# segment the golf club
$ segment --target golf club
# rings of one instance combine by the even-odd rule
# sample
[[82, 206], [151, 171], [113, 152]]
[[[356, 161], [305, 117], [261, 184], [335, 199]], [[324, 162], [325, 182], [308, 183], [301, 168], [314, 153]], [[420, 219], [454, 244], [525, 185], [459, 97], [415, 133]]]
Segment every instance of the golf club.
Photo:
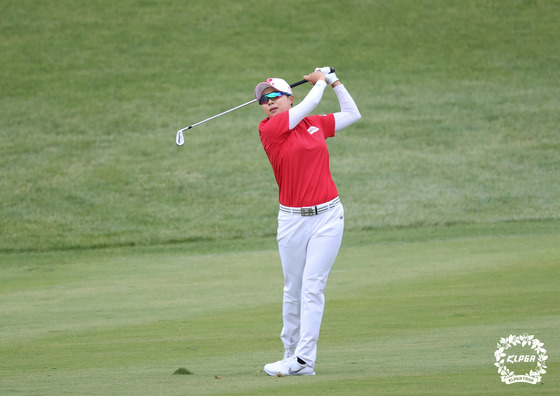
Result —
[[[180, 146], [184, 145], [184, 139], [183, 132], [194, 127], [211, 120], [226, 114], [243, 107], [258, 101], [256, 98], [252, 100], [247, 102], [206, 119], [186, 127], [179, 130], [176, 135], [176, 144]], [[290, 85], [292, 88], [303, 84], [307, 82], [307, 80], [303, 79], [299, 81]], [[334, 73], [335, 69], [331, 67], [330, 73]]]

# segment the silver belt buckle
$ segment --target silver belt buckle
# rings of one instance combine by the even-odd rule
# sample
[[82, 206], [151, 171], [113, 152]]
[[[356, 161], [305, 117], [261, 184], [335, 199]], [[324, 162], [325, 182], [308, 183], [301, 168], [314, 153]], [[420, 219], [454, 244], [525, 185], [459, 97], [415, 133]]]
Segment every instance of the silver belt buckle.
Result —
[[316, 207], [304, 207], [302, 208], [301, 209], [301, 215], [304, 216], [311, 216], [316, 215]]

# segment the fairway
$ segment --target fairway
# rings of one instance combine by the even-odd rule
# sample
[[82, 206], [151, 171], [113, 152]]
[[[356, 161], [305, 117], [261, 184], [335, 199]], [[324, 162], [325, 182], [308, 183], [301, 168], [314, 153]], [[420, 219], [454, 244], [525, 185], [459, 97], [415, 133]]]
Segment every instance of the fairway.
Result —
[[[2, 346], [0, 356], [1, 388], [4, 394], [114, 394], [257, 395], [295, 392], [336, 395], [341, 394], [503, 394], [506, 390], [493, 364], [496, 345], [502, 337], [529, 332], [546, 344], [550, 357], [542, 385], [513, 384], [509, 386], [519, 394], [557, 394], [560, 389], [554, 352], [560, 349], [558, 279], [560, 234], [551, 232], [551, 224], [524, 224], [525, 232], [515, 231], [508, 235], [468, 235], [462, 238], [437, 237], [415, 242], [413, 232], [404, 232], [398, 240], [365, 244], [359, 237], [349, 234], [329, 281], [317, 372], [314, 378], [271, 378], [262, 371], [262, 366], [283, 353], [278, 337], [280, 325], [281, 274], [276, 250], [265, 241], [259, 241], [263, 250], [235, 252], [223, 245], [218, 252], [187, 253], [181, 247], [145, 248], [45, 254], [24, 258], [2, 256], [13, 264], [2, 266], [0, 274], [5, 286], [1, 294]], [[172, 375], [181, 366], [193, 373], [189, 375]]]
[[[349, 0], [345, 1], [175, 0], [2, 0], [0, 8], [0, 395], [479, 395], [560, 394], [560, 78], [560, 0]], [[328, 141], [330, 168], [345, 211], [345, 233], [341, 251], [330, 275], [315, 377], [268, 377], [262, 366], [281, 358], [282, 273], [276, 244], [278, 188], [256, 128], [265, 115], [255, 103], [186, 131], [184, 146], [175, 145], [176, 131], [253, 99], [254, 86], [270, 76], [295, 82], [322, 65], [332, 67], [358, 105], [362, 118]], [[528, 334], [543, 343], [548, 355], [541, 383], [502, 383], [494, 355], [502, 338]], [[337, 98], [329, 86], [313, 115], [339, 111]], [[292, 90], [297, 105], [312, 87], [305, 83]], [[507, 364], [519, 374], [536, 368], [526, 361]], [[511, 356], [528, 355], [512, 347]]]

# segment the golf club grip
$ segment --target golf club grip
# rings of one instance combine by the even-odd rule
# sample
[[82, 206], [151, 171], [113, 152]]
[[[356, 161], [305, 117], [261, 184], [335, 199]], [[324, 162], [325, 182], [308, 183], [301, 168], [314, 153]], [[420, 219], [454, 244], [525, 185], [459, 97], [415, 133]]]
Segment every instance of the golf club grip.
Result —
[[304, 78], [303, 80], [301, 80], [295, 83], [291, 84], [290, 85], [291, 88], [293, 88], [297, 86], [301, 85], [307, 82]]
[[[302, 80], [301, 80], [295, 83], [291, 84], [290, 85], [291, 88], [301, 85], [307, 82], [308, 81], [304, 79]], [[334, 73], [335, 71], [334, 67], [333, 69], [332, 67], [330, 73]]]

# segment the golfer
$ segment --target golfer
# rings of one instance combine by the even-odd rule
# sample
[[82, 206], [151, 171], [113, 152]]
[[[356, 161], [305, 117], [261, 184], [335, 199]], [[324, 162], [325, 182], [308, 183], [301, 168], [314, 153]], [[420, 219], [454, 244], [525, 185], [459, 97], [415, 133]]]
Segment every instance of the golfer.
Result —
[[[284, 277], [283, 302], [283, 326], [280, 337], [285, 349], [284, 359], [265, 365], [263, 370], [270, 375], [314, 375], [318, 340], [325, 302], [324, 292], [328, 276], [340, 248], [344, 225], [344, 211], [330, 173], [329, 156], [326, 139], [360, 119], [361, 115], [353, 99], [329, 67], [325, 67], [303, 77], [313, 86], [302, 102], [295, 106], [292, 90], [287, 82], [278, 78], [270, 78], [256, 86], [255, 94], [267, 118], [259, 124], [259, 133], [262, 144], [272, 166], [279, 189], [279, 208], [277, 238]], [[332, 86], [340, 104], [340, 112], [323, 115], [308, 116], [320, 102], [328, 83]]]

